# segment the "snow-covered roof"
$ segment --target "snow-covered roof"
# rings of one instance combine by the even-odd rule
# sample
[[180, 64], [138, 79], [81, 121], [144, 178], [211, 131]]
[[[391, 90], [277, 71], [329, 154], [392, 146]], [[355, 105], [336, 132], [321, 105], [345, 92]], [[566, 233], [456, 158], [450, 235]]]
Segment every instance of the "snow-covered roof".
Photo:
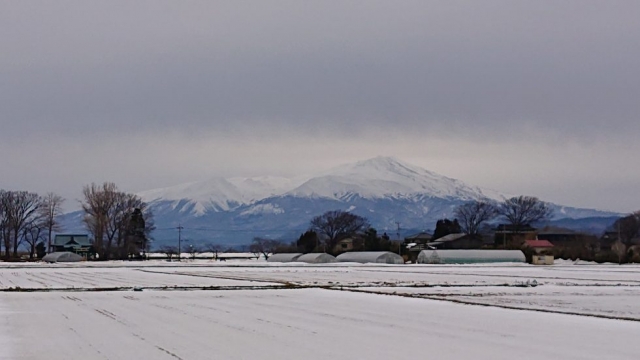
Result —
[[403, 258], [397, 254], [390, 252], [384, 252], [362, 251], [360, 252], [346, 252], [342, 254], [338, 255], [336, 259], [340, 262], [374, 263], [400, 264], [404, 264]]
[[432, 235], [429, 233], [425, 232], [421, 232], [419, 233], [410, 235], [405, 237], [405, 240], [410, 240], [408, 241], [415, 240], [430, 240], [432, 239]]
[[42, 261], [53, 263], [60, 262], [78, 262], [83, 260], [83, 257], [77, 254], [70, 252], [55, 252], [45, 255], [42, 259]]
[[259, 256], [253, 253], [218, 253], [217, 258], [222, 259], [254, 259], [259, 257]]
[[441, 244], [447, 242], [454, 241], [466, 236], [468, 234], [462, 233], [452, 233], [454, 234], [449, 234], [443, 237], [439, 238], [435, 240], [431, 243], [429, 244]]
[[295, 261], [299, 262], [312, 263], [330, 263], [337, 262], [336, 258], [333, 256], [329, 254], [323, 253], [310, 253], [299, 256]]
[[304, 254], [301, 253], [277, 253], [279, 254], [274, 254], [270, 256], [267, 260], [269, 262], [292, 262], [297, 261], [298, 258]]

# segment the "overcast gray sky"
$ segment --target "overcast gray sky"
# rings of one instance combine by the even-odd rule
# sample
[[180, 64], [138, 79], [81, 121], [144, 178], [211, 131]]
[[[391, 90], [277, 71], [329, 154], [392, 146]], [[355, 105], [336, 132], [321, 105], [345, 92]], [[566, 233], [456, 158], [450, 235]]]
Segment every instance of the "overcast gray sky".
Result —
[[74, 201], [84, 184], [109, 180], [132, 192], [217, 176], [294, 175], [380, 155], [390, 155], [468, 183], [515, 194], [533, 195], [561, 204], [621, 211], [640, 210], [640, 66], [640, 1], [424, 1], [111, 1], [2, 1], [0, 10], [0, 188], [58, 192]]

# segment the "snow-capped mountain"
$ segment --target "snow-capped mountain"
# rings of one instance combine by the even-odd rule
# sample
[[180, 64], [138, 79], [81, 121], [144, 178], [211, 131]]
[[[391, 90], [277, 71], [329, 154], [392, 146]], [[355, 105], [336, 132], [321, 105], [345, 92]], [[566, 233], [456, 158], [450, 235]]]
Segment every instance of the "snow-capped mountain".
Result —
[[[493, 191], [470, 186], [458, 180], [452, 179], [390, 157], [378, 157], [371, 159], [341, 166], [318, 174], [291, 179], [270, 176], [249, 178], [218, 178], [147, 191], [137, 194], [149, 203], [153, 211], [157, 228], [154, 234], [156, 246], [174, 242], [177, 238], [176, 226], [184, 226], [183, 237], [195, 243], [246, 244], [255, 236], [267, 236], [292, 241], [307, 229], [312, 218], [329, 210], [341, 209], [366, 217], [373, 226], [381, 232], [385, 231], [395, 234], [398, 221], [406, 232], [433, 229], [437, 220], [446, 217], [452, 217], [454, 209], [459, 205], [474, 199], [490, 199], [500, 201], [509, 196]], [[603, 224], [614, 221], [608, 218], [619, 214], [588, 209], [580, 209], [552, 204], [556, 220], [590, 218], [590, 227], [594, 226], [595, 219], [601, 218]], [[79, 221], [81, 217], [70, 214], [67, 230], [82, 229]]]
[[[329, 210], [340, 209], [356, 213], [369, 219], [370, 223], [380, 231], [395, 231], [398, 222], [406, 229], [432, 229], [438, 219], [451, 216], [456, 206], [473, 199], [491, 199], [500, 201], [508, 196], [493, 191], [470, 186], [458, 180], [446, 177], [390, 157], [378, 157], [371, 159], [341, 166], [313, 175], [291, 179], [270, 176], [250, 178], [218, 178], [141, 192], [140, 196], [152, 206], [158, 230], [154, 236], [160, 244], [163, 240], [173, 241], [176, 235], [172, 228], [183, 225], [185, 237], [197, 242], [215, 242], [227, 244], [249, 243], [254, 236], [281, 237], [292, 240], [307, 228], [311, 218]], [[576, 218], [618, 215], [612, 213], [558, 206], [556, 205], [556, 218]]]
[[484, 198], [501, 199], [500, 195], [496, 192], [483, 190], [476, 187], [471, 187], [460, 181], [446, 177], [424, 169], [404, 163], [392, 157], [378, 157], [371, 159], [341, 166], [315, 176], [298, 187], [285, 194], [290, 196], [341, 199], [357, 196], [368, 199], [385, 198], [392, 198], [401, 199], [424, 195], [441, 198], [454, 198], [465, 200]]
[[[141, 192], [137, 194], [148, 203], [170, 205], [171, 209], [201, 217], [208, 212], [233, 211], [244, 205], [252, 205], [270, 197], [285, 196], [320, 199], [345, 200], [354, 197], [359, 197], [367, 199], [380, 199], [384, 198], [403, 199], [425, 196], [466, 200], [485, 198], [500, 200], [502, 196], [496, 192], [469, 186], [458, 180], [445, 177], [421, 168], [404, 163], [392, 157], [378, 157], [371, 159], [341, 166], [313, 176], [291, 179], [269, 176], [246, 178], [218, 178]], [[271, 207], [257, 206], [268, 211]]]
[[216, 178], [204, 181], [187, 183], [175, 186], [151, 190], [138, 193], [141, 198], [148, 203], [169, 205], [172, 210], [176, 210], [182, 213], [186, 212], [196, 216], [201, 216], [210, 211], [216, 212], [233, 210], [243, 205], [249, 204], [262, 199], [284, 193], [293, 186], [294, 180], [278, 177], [265, 176], [250, 178]]

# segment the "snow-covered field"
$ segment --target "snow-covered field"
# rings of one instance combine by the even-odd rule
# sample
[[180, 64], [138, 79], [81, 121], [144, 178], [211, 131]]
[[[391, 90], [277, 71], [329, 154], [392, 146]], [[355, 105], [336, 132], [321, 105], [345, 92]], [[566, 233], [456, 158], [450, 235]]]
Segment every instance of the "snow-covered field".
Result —
[[[390, 359], [424, 357], [440, 359], [539, 359], [637, 359], [640, 355], [640, 345], [636, 340], [640, 330], [640, 266], [570, 265], [539, 267], [525, 265], [427, 266], [412, 265], [398, 266], [346, 264], [317, 265], [288, 264], [283, 266], [254, 261], [241, 261], [224, 264], [197, 261], [178, 263], [156, 262], [53, 265], [36, 264], [24, 266], [0, 264], [0, 359], [335, 359]], [[524, 287], [534, 281], [537, 287]]]

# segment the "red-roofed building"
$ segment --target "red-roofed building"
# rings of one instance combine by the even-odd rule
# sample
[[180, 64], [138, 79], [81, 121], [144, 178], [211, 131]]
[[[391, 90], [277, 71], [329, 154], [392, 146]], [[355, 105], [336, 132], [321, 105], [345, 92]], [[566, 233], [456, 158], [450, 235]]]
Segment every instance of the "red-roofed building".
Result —
[[538, 265], [550, 265], [554, 263], [554, 258], [551, 254], [551, 249], [555, 246], [547, 240], [537, 240], [526, 240], [524, 245], [527, 247], [532, 249], [535, 253], [532, 257], [532, 263]]
[[549, 250], [555, 246], [552, 243], [547, 240], [525, 240], [525, 245], [533, 249], [537, 252], [545, 250]]

